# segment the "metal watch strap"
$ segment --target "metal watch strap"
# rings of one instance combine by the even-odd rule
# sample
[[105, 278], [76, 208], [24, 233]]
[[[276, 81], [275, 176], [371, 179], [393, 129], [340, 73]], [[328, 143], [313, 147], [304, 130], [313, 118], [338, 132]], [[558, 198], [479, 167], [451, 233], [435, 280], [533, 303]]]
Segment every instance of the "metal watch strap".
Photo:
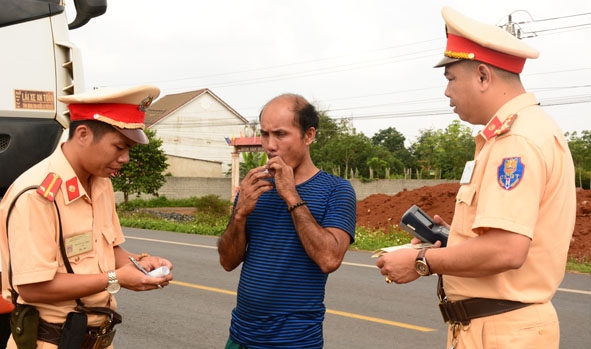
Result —
[[109, 271], [108, 272], [108, 283], [110, 284], [116, 282], [118, 282], [117, 275], [116, 277], [116, 272], [113, 270]]

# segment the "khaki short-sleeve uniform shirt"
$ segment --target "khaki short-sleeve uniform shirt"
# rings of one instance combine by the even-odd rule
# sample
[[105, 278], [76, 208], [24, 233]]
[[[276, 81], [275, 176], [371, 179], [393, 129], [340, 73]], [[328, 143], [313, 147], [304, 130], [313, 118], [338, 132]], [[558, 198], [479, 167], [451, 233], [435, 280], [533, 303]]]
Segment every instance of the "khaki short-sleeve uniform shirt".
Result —
[[457, 195], [455, 212], [447, 245], [452, 246], [486, 232], [488, 228], [497, 228], [523, 235], [532, 239], [527, 259], [521, 268], [482, 278], [443, 277], [445, 290], [450, 301], [476, 297], [514, 300], [530, 303], [544, 303], [551, 299], [563, 278], [570, 241], [574, 229], [576, 210], [576, 198], [573, 161], [566, 141], [559, 127], [540, 107], [533, 94], [523, 94], [506, 103], [481, 133], [476, 136], [476, 153], [473, 171], [465, 171], [461, 186]]
[[[9, 204], [22, 189], [32, 185], [40, 185], [49, 173], [55, 173], [63, 180], [55, 197], [61, 219], [61, 225], [67, 255], [75, 274], [91, 274], [104, 273], [115, 268], [114, 247], [125, 242], [116, 212], [113, 189], [109, 178], [93, 178], [91, 184], [92, 199], [87, 195], [59, 146], [53, 154], [21, 175], [9, 189], [0, 205], [0, 240], [3, 270], [8, 270], [8, 251], [5, 224], [5, 220]], [[19, 197], [10, 217], [8, 237], [10, 244], [10, 256], [13, 275], [12, 281], [18, 292], [18, 285], [36, 283], [52, 280], [57, 273], [67, 273], [59, 247], [59, 227], [58, 212], [53, 203], [45, 198], [34, 190], [29, 190]], [[68, 312], [72, 312], [76, 304], [75, 299], [51, 304], [34, 303], [44, 320], [55, 323], [63, 323]], [[106, 290], [80, 300], [86, 305], [116, 308], [115, 299]], [[103, 316], [89, 315], [88, 326], [98, 326], [105, 320]], [[3, 296], [10, 299], [8, 273], [3, 273]]]

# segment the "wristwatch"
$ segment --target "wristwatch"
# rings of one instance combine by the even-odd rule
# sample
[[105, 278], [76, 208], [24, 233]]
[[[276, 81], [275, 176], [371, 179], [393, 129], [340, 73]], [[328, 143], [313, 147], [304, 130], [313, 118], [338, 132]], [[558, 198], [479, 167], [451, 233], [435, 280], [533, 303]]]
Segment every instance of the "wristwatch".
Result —
[[430, 268], [428, 264], [425, 256], [427, 249], [425, 248], [420, 250], [417, 257], [415, 261], [415, 269], [419, 275], [424, 276], [432, 275], [431, 274]]
[[116, 273], [115, 271], [108, 271], [108, 284], [106, 288], [107, 291], [111, 294], [116, 294], [120, 289], [120, 285], [117, 278]]

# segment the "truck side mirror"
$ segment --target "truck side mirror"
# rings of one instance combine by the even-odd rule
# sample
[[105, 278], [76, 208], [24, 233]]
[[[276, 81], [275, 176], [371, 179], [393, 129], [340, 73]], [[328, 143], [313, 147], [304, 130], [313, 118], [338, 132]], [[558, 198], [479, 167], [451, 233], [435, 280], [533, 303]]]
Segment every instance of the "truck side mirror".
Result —
[[97, 17], [105, 13], [107, 8], [107, 0], [74, 0], [76, 11], [76, 17], [73, 22], [68, 25], [68, 27], [70, 30], [78, 28], [88, 23], [91, 18]]

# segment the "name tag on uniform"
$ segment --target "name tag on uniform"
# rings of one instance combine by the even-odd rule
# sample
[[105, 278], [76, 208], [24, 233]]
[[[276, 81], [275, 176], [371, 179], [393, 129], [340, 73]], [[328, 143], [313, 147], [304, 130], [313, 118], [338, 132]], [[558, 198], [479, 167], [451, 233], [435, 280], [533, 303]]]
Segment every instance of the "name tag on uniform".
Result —
[[470, 160], [472, 161], [467, 161], [460, 180], [460, 184], [469, 184], [471, 181], [476, 162], [476, 160]]
[[70, 257], [78, 255], [92, 250], [92, 231], [87, 233], [71, 237], [65, 240], [65, 244], [66, 252], [67, 256]]

